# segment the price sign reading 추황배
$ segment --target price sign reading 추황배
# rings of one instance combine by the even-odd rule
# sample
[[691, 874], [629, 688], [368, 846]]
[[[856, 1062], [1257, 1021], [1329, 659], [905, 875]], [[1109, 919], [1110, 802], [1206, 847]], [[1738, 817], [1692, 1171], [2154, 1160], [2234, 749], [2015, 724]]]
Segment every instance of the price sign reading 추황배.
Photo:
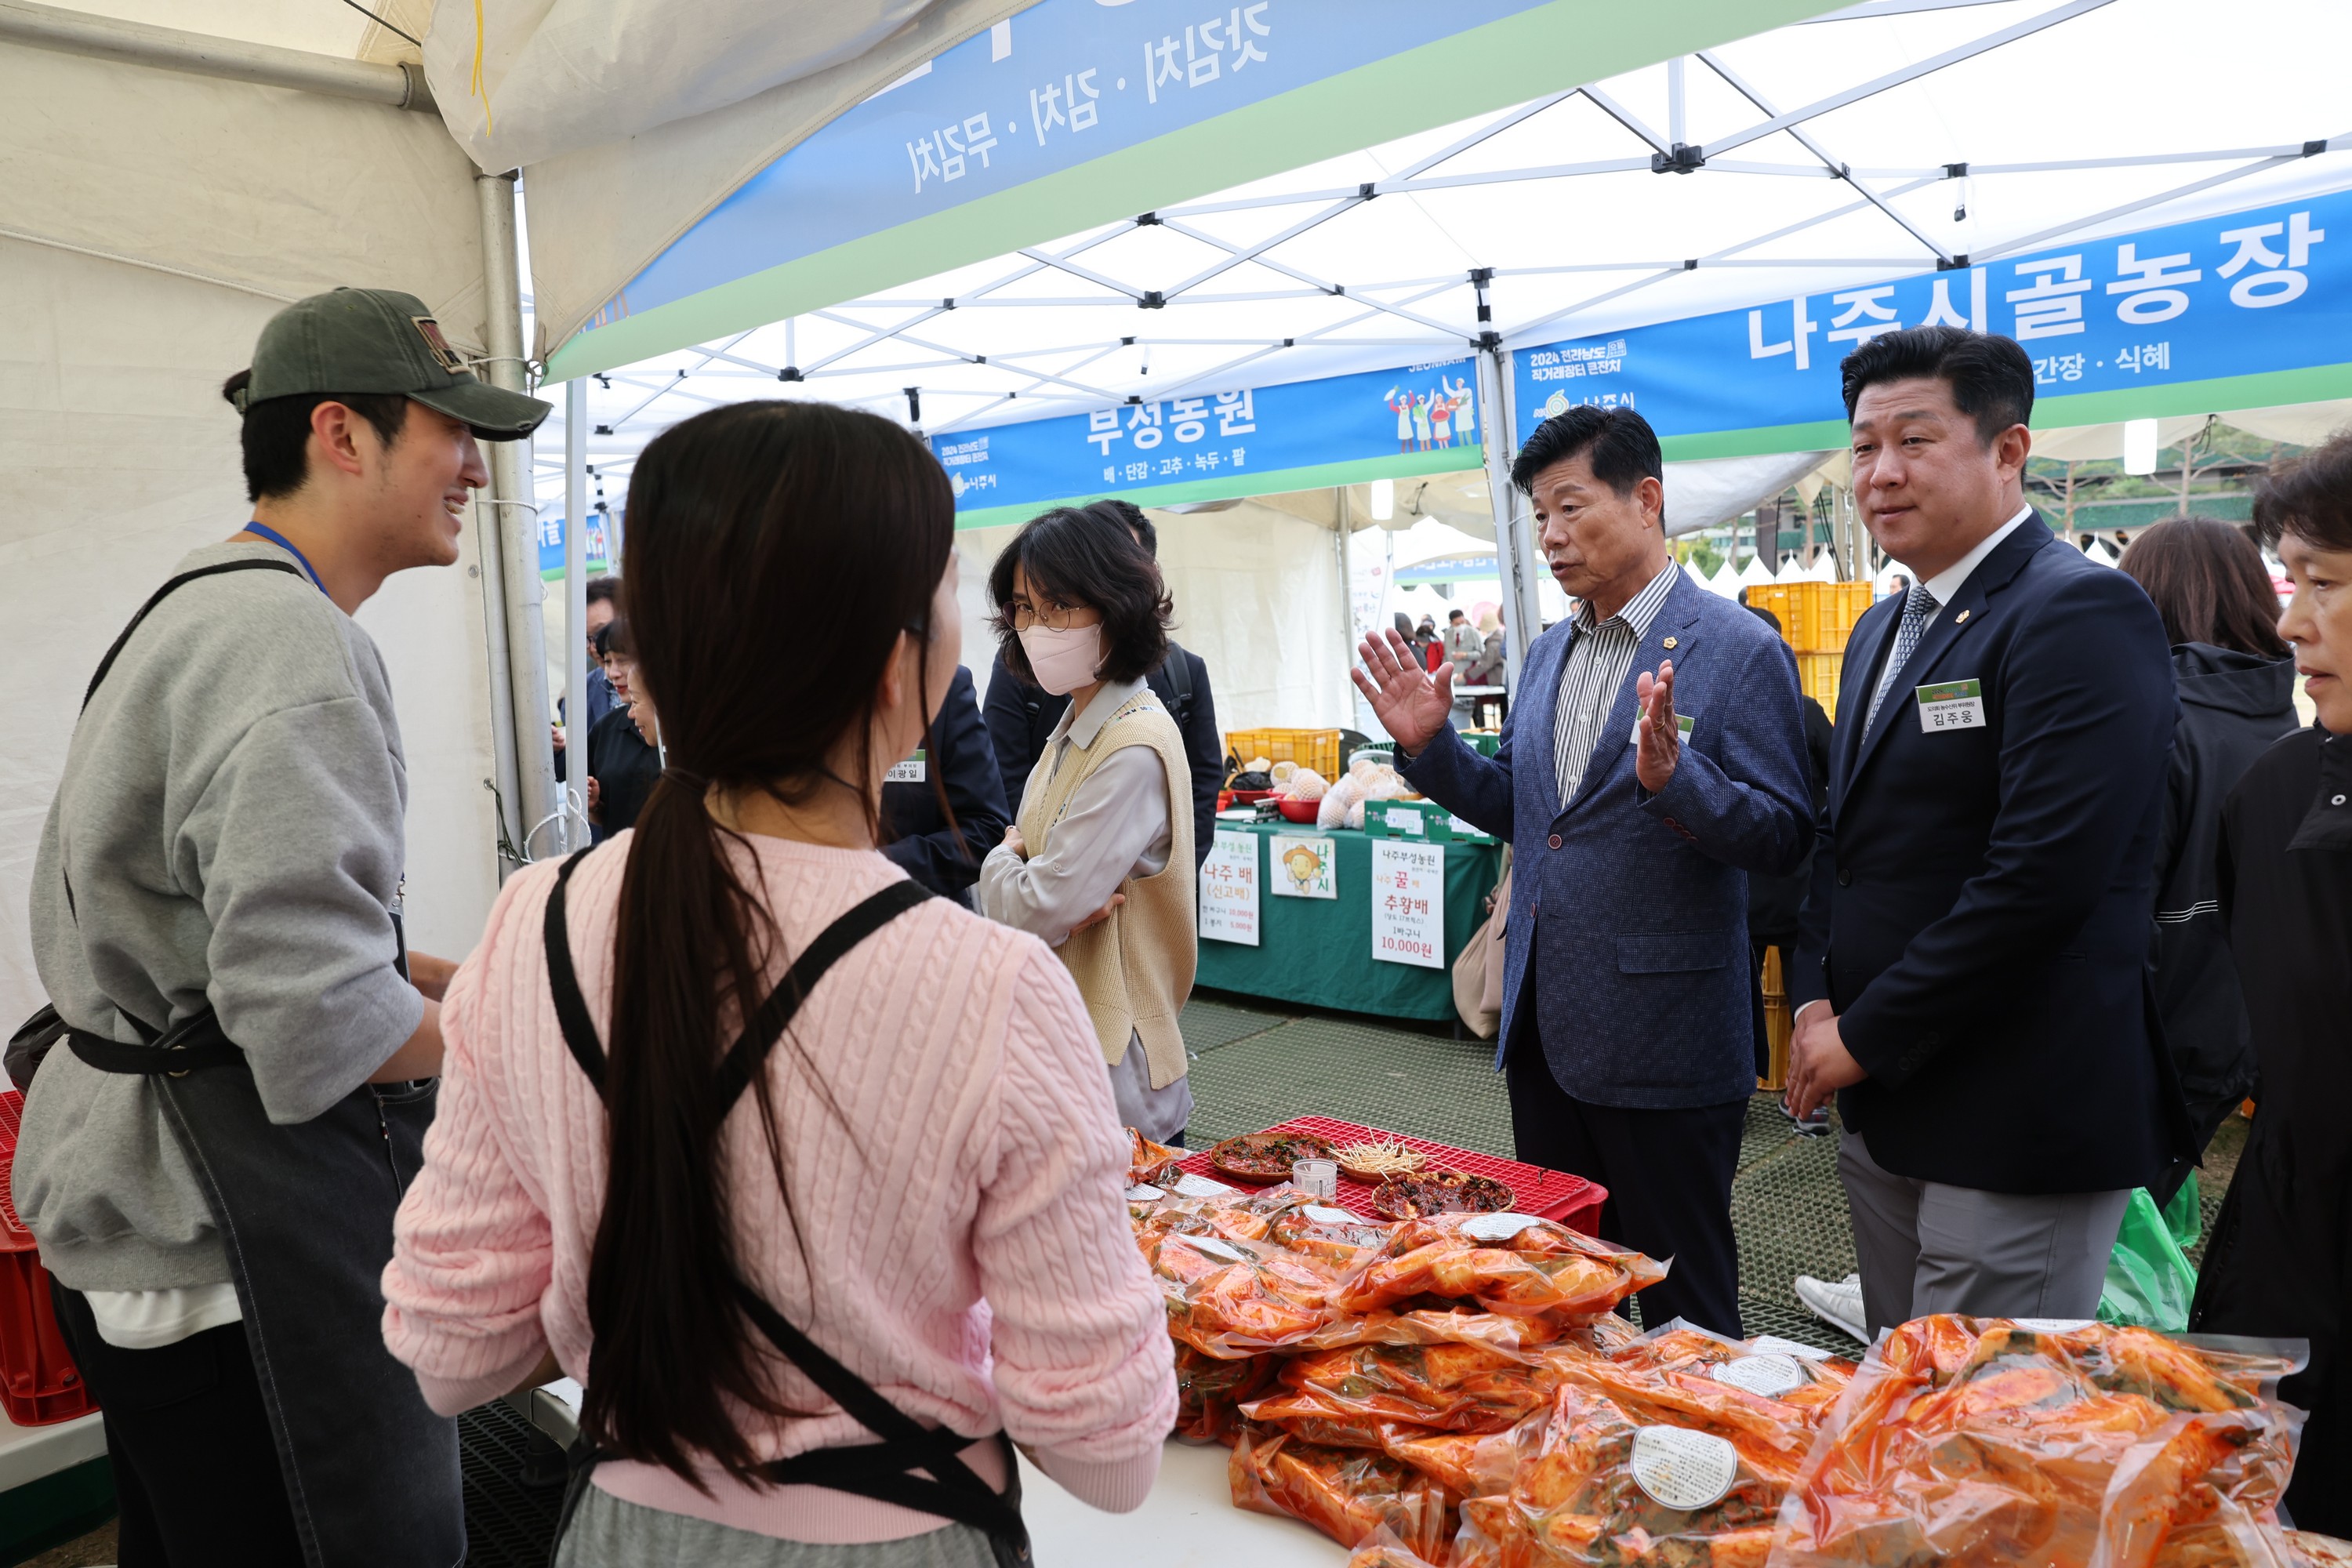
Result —
[[1201, 938], [1255, 946], [1260, 944], [1258, 836], [1247, 833], [1218, 831], [1198, 877], [1198, 931]]
[[1444, 850], [1442, 846], [1408, 840], [1376, 839], [1371, 842], [1371, 918], [1372, 956], [1377, 960], [1437, 969], [1444, 967]]

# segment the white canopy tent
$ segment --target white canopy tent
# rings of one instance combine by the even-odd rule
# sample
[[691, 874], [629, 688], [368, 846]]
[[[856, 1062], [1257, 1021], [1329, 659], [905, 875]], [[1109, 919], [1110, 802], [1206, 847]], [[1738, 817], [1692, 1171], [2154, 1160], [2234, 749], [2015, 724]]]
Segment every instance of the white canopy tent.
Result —
[[[1828, 16], [1185, 202], [599, 374], [585, 388], [586, 457], [611, 494], [649, 434], [697, 408], [750, 397], [817, 397], [871, 407], [939, 435], [1150, 399], [1314, 378], [1463, 354], [1492, 331], [1502, 351], [1922, 270], [1961, 256], [1979, 261], [2352, 185], [2352, 117], [2330, 63], [2352, 40], [2352, 13], [2317, 0], [2257, 0], [2220, 25], [2196, 0], [1873, 0]], [[1678, 531], [1723, 521], [1819, 470], [1844, 484], [1838, 459], [1818, 450], [1671, 465], [1669, 521]], [[1258, 640], [1223, 650], [1199, 640], [1219, 687], [1305, 640], [1305, 617], [1337, 601], [1314, 584], [1330, 543], [1299, 534]], [[2345, 410], [2332, 403], [2294, 411], [2205, 411], [2266, 430], [2332, 428]], [[2084, 458], [2121, 451], [2120, 424], [2049, 432], [2045, 452]], [[551, 499], [562, 473], [550, 441], [540, 462], [542, 496]], [[2201, 413], [2163, 421], [2167, 443], [2204, 427]], [[1487, 489], [1475, 470], [1431, 481], [1434, 500], [1454, 482]], [[1025, 25], [1016, 15], [1001, 36], [1017, 60]], [[1164, 531], [1172, 550], [1197, 520]]]

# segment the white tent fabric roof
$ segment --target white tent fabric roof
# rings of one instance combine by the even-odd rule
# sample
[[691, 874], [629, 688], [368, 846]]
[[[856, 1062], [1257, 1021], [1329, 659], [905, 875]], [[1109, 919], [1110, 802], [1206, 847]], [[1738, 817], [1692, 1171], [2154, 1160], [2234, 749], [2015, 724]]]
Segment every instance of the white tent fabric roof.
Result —
[[[2352, 184], [2352, 158], [2334, 146], [2306, 158], [2305, 146], [2352, 132], [2336, 64], [2352, 47], [2352, 9], [2323, 0], [2251, 0], [2220, 24], [2199, 0], [1875, 0], [1847, 12], [1313, 166], [1119, 224], [617, 371], [591, 389], [594, 458], [617, 469], [653, 431], [708, 404], [769, 395], [823, 397], [906, 416], [905, 387], [919, 385], [926, 426], [934, 433], [1217, 387], [1265, 384], [1462, 353], [1480, 326], [1471, 269], [1491, 268], [1494, 326], [1518, 346], [1927, 270], [1939, 257], [2024, 255], [2052, 241], [2153, 226]], [[1706, 149], [1706, 166], [1690, 175], [1652, 174], [1652, 157], [1677, 142]]]

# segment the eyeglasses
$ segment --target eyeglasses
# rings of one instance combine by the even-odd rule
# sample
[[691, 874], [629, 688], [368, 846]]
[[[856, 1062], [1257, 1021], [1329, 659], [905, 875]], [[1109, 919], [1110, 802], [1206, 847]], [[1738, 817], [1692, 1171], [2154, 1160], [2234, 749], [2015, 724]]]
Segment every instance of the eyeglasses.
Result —
[[1005, 616], [1016, 633], [1038, 626], [1055, 630], [1066, 630], [1072, 627], [1080, 610], [1077, 606], [1051, 604], [1041, 609], [1022, 599], [1016, 598], [1008, 601], [1004, 608]]

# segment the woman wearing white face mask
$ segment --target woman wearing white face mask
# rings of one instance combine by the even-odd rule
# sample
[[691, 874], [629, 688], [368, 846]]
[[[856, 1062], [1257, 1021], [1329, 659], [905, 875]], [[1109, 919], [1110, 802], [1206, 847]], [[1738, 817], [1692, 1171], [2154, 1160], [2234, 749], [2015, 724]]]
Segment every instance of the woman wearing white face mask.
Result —
[[1007, 668], [1018, 679], [1072, 700], [1025, 784], [1015, 825], [983, 863], [977, 891], [983, 914], [1041, 937], [1058, 951], [1074, 975], [1096, 1026], [1121, 1120], [1158, 1142], [1181, 1144], [1192, 1105], [1178, 1016], [1192, 984], [1196, 954], [1191, 784], [1181, 732], [1144, 679], [1165, 658], [1171, 605], [1155, 563], [1128, 530], [1084, 510], [1059, 509], [1030, 521], [993, 563], [988, 584]]

